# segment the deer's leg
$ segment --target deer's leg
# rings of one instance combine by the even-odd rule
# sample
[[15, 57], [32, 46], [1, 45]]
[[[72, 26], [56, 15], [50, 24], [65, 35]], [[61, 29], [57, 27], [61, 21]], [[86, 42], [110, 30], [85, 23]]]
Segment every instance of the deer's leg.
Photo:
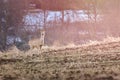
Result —
[[39, 46], [41, 51], [42, 48], [42, 45]]
[[34, 45], [30, 48], [34, 49], [36, 47]]

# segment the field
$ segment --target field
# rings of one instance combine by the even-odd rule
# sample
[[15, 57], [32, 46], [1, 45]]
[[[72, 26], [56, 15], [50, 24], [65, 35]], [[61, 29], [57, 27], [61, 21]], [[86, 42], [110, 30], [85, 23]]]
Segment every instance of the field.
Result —
[[19, 52], [15, 54], [14, 50], [13, 52], [0, 53], [0, 80], [120, 80], [120, 41], [116, 41], [118, 42], [111, 42], [107, 43], [90, 45], [79, 47], [68, 48], [53, 50], [49, 50], [41, 52], [39, 51], [33, 51], [33, 53], [30, 51], [23, 53], [25, 52]]

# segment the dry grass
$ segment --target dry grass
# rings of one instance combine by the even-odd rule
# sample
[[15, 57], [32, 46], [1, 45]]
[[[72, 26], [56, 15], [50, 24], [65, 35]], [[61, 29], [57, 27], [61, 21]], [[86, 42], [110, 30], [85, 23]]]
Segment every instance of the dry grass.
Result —
[[88, 43], [81, 45], [83, 46], [96, 45], [101, 44], [105, 44], [115, 42], [120, 42], [120, 37], [115, 37], [117, 38], [114, 37], [108, 36], [105, 38], [101, 41], [94, 40], [96, 41], [89, 40], [89, 42], [86, 42]]
[[120, 80], [120, 57], [120, 39], [118, 38], [107, 38], [100, 42], [94, 42], [94, 41], [88, 44], [80, 46], [76, 46], [73, 44], [68, 45], [70, 46], [58, 47], [57, 50], [54, 46], [52, 47], [44, 46], [43, 50], [42, 51], [35, 49], [37, 50], [29, 50], [28, 52], [24, 52], [17, 50], [14, 46], [13, 49], [5, 53], [0, 53], [0, 80]]

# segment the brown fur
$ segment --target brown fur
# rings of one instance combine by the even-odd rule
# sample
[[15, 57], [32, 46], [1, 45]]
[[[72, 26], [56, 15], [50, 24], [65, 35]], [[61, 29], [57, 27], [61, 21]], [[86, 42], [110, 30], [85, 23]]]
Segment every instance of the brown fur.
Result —
[[36, 48], [41, 50], [44, 45], [44, 43], [45, 31], [41, 31], [41, 33], [40, 31], [41, 35], [40, 39], [31, 40], [30, 39], [29, 44], [31, 48], [32, 49]]

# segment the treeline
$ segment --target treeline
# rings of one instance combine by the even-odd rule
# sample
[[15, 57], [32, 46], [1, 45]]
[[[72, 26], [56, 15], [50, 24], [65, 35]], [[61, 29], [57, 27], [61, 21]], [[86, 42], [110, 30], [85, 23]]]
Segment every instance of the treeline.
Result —
[[[10, 35], [21, 37], [24, 41], [24, 43], [26, 43], [30, 40], [26, 39], [30, 33], [25, 31], [24, 32], [19, 29], [24, 29], [24, 24], [25, 24], [23, 20], [24, 16], [28, 14], [30, 10], [29, 11], [30, 7], [34, 5], [34, 8], [38, 8], [44, 11], [42, 13], [44, 14], [42, 20], [43, 18], [44, 26], [45, 27], [47, 27], [47, 20], [46, 20], [49, 14], [46, 13], [51, 10], [52, 11], [60, 11], [62, 16], [62, 18], [60, 19], [63, 25], [62, 26], [59, 30], [62, 28], [61, 32], [63, 29], [67, 29], [67, 28], [63, 26], [66, 24], [64, 20], [65, 16], [65, 10], [70, 10], [76, 15], [80, 15], [76, 13], [78, 10], [82, 10], [86, 13], [88, 18], [86, 22], [85, 21], [84, 23], [86, 23], [85, 25], [80, 23], [83, 23], [84, 22], [82, 22], [79, 22], [79, 24], [80, 25], [88, 26], [88, 28], [89, 29], [90, 29], [92, 34], [95, 34], [97, 28], [103, 30], [105, 30], [108, 35], [116, 34], [120, 29], [119, 27], [120, 23], [119, 21], [120, 15], [120, 0], [70, 0], [66, 1], [58, 0], [0, 0], [0, 50], [5, 50], [8, 48], [7, 41], [7, 37]], [[48, 30], [50, 29], [45, 29], [49, 32], [48, 33], [51, 33], [51, 35], [47, 35], [46, 41], [47, 43], [49, 42], [49, 38], [52, 36], [54, 37], [55, 34], [52, 34], [52, 33], [54, 29], [51, 29], [51, 32]], [[98, 19], [99, 15], [101, 18], [101, 20], [99, 22]], [[76, 26], [78, 23], [76, 21]], [[66, 34], [65, 31], [63, 35]], [[69, 19], [70, 19], [69, 17], [68, 21], [69, 23]], [[93, 26], [91, 27], [89, 27], [89, 26]], [[96, 35], [91, 35], [94, 36]], [[64, 41], [63, 38], [62, 40]], [[41, 19], [40, 21], [42, 21]], [[70, 23], [69, 25], [71, 25]], [[73, 16], [74, 18], [74, 15]], [[55, 23], [54, 24], [55, 26]]]
[[0, 0], [0, 50], [5, 50], [7, 47], [7, 36], [10, 34], [17, 36], [18, 28], [23, 24], [24, 24], [23, 20], [23, 16], [27, 13], [28, 5], [29, 5], [27, 0]]

